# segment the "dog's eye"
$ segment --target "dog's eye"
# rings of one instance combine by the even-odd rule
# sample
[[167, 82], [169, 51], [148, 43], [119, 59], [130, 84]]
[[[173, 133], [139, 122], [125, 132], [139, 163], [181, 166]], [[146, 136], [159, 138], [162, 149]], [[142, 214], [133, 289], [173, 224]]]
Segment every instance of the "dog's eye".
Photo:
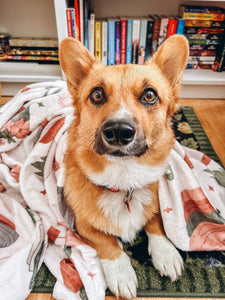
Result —
[[147, 90], [146, 88], [140, 98], [140, 101], [145, 105], [152, 105], [156, 103], [158, 99], [158, 96], [155, 90], [151, 88], [147, 88]]
[[97, 87], [93, 89], [89, 97], [93, 104], [98, 105], [102, 104], [106, 102], [106, 99], [104, 91], [101, 87]]

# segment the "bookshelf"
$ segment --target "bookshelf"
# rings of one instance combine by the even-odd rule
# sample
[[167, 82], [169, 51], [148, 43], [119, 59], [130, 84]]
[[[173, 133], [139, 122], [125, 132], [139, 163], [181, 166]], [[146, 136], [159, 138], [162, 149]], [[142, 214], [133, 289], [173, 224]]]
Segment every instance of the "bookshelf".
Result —
[[[68, 4], [68, 0], [14, 0], [13, 7], [8, 0], [1, 0], [0, 9], [0, 32], [2, 28], [14, 35], [40, 37], [58, 37], [59, 42], [67, 36], [66, 9]], [[163, 0], [138, 0], [140, 1], [132, 0], [90, 0], [90, 5], [95, 11], [96, 17], [115, 16], [144, 16], [150, 14], [156, 14], [177, 15], [179, 4], [183, 3], [188, 4], [215, 5], [225, 7], [225, 0], [221, 1], [189, 1], [173, 0], [169, 1]], [[63, 79], [59, 65], [43, 65], [23, 63], [0, 63], [0, 81], [2, 84], [2, 94], [13, 94], [21, 87], [28, 83], [32, 82]], [[185, 70], [181, 94], [182, 98], [221, 98], [225, 99], [225, 72], [217, 73], [210, 70]], [[6, 17], [7, 13], [11, 17]], [[21, 18], [23, 21], [21, 25]]]

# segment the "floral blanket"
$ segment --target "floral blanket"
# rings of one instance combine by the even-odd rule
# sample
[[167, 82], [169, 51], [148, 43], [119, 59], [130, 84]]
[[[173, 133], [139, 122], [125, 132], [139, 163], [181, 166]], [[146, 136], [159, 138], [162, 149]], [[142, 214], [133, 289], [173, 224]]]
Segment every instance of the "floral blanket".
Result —
[[[25, 299], [31, 291], [34, 285], [36, 275], [43, 261], [57, 280], [54, 288], [53, 295], [56, 299], [80, 299], [79, 291], [83, 285], [89, 300], [105, 299], [105, 284], [98, 257], [93, 249], [83, 243], [80, 237], [75, 233], [74, 222], [74, 215], [65, 202], [63, 196], [64, 173], [63, 158], [66, 148], [67, 130], [73, 119], [73, 108], [71, 104], [71, 98], [64, 81], [31, 84], [22, 90], [9, 102], [0, 108], [0, 299]], [[216, 163], [200, 152], [183, 147], [176, 142], [169, 158], [169, 164], [164, 176], [160, 179], [159, 190], [160, 204], [165, 230], [168, 237], [179, 248], [183, 250], [216, 250], [225, 249], [225, 171]]]

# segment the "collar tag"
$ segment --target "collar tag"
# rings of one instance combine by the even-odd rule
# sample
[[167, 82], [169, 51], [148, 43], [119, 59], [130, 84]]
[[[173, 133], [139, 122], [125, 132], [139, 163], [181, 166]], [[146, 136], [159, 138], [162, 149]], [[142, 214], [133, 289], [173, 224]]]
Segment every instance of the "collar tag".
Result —
[[130, 202], [132, 199], [132, 197], [134, 189], [130, 189], [132, 190], [128, 190], [126, 194], [123, 199], [124, 204], [126, 205], [129, 212], [130, 213], [132, 212]]

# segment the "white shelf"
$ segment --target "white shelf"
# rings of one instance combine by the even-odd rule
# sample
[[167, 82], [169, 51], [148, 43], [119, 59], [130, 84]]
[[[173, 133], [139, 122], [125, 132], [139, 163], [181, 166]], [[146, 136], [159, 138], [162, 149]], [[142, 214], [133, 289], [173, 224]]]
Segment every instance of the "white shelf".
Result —
[[197, 70], [186, 69], [183, 76], [183, 85], [225, 85], [225, 72], [214, 72], [211, 70], [195, 69]]
[[61, 70], [59, 65], [43, 64], [23, 62], [0, 62], [0, 82], [32, 82], [49, 81], [62, 79], [62, 77]]

